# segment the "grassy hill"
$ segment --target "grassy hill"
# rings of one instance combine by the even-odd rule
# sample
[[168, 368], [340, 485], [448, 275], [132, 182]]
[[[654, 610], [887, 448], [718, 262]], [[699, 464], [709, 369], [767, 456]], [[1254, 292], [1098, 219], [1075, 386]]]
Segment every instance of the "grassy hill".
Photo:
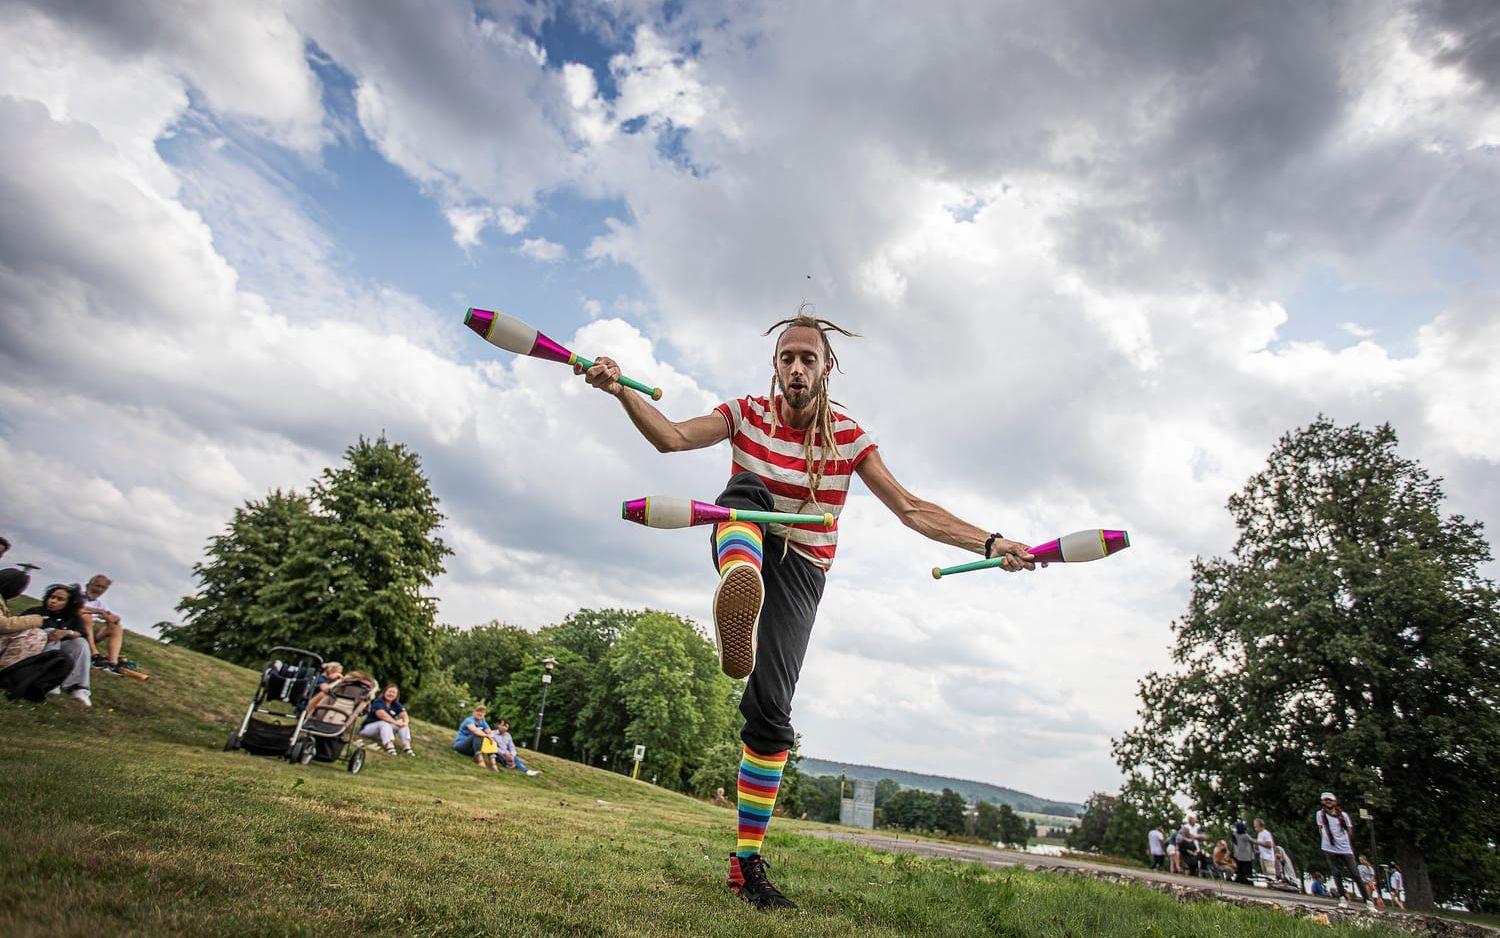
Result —
[[847, 778], [877, 781], [884, 778], [892, 779], [904, 788], [911, 788], [940, 793], [945, 787], [957, 792], [969, 802], [986, 801], [996, 804], [1004, 803], [1021, 812], [1071, 819], [1081, 814], [1085, 807], [1080, 804], [1048, 800], [1012, 789], [987, 783], [880, 767], [841, 763], [812, 758], [803, 758], [799, 763], [800, 770], [811, 775], [837, 776], [842, 771]]
[[803, 907], [796, 913], [770, 916], [748, 909], [722, 889], [734, 814], [624, 777], [537, 755], [542, 778], [483, 774], [448, 750], [451, 730], [415, 722], [416, 760], [373, 753], [364, 773], [351, 776], [338, 765], [290, 766], [283, 761], [221, 751], [223, 739], [249, 699], [257, 678], [248, 670], [132, 635], [126, 652], [154, 677], [149, 683], [99, 675], [92, 710], [56, 696], [39, 705], [0, 702], [0, 830], [0, 935], [224, 934], [791, 935], [1260, 935], [1329, 935], [1329, 929], [1271, 912], [1249, 912], [1213, 904], [1190, 906], [1139, 888], [886, 854], [804, 836], [811, 825], [776, 821], [766, 852], [779, 882]]

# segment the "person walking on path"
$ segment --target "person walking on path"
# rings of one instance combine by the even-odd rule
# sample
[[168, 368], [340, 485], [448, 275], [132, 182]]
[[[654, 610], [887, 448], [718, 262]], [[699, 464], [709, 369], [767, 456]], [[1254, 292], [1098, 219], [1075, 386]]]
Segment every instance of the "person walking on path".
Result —
[[1165, 843], [1165, 835], [1159, 825], [1148, 832], [1148, 851], [1151, 870], [1162, 870], [1166, 856]]
[[1232, 835], [1232, 854], [1236, 865], [1235, 882], [1247, 885], [1251, 884], [1250, 876], [1255, 855], [1255, 842], [1250, 836], [1242, 819], [1235, 822], [1234, 831]]
[[1320, 797], [1321, 805], [1315, 817], [1319, 830], [1321, 848], [1339, 893], [1339, 908], [1346, 908], [1348, 888], [1343, 884], [1346, 876], [1357, 889], [1367, 910], [1374, 911], [1375, 907], [1357, 872], [1351, 838], [1353, 824], [1349, 814], [1339, 807], [1335, 794], [1324, 791]]
[[718, 579], [712, 604], [716, 644], [722, 669], [733, 678], [749, 678], [741, 699], [743, 753], [738, 779], [738, 841], [729, 861], [728, 887], [760, 910], [796, 907], [770, 881], [760, 852], [795, 732], [791, 722], [792, 700], [838, 540], [837, 521], [855, 474], [906, 526], [931, 539], [985, 556], [1003, 558], [1002, 569], [1012, 572], [1036, 567], [1027, 545], [967, 522], [904, 489], [885, 465], [874, 441], [854, 419], [834, 408], [828, 385], [838, 362], [828, 335], [855, 335], [833, 323], [807, 314], [804, 306], [792, 317], [773, 324], [765, 334], [777, 331], [768, 396], [747, 396], [720, 404], [713, 412], [674, 423], [641, 396], [619, 383], [620, 368], [602, 355], [589, 370], [574, 366], [590, 385], [618, 399], [635, 428], [662, 453], [694, 450], [729, 441], [731, 450], [731, 478], [716, 503], [731, 508], [833, 514], [833, 527], [733, 522], [717, 524], [710, 533], [710, 548]]

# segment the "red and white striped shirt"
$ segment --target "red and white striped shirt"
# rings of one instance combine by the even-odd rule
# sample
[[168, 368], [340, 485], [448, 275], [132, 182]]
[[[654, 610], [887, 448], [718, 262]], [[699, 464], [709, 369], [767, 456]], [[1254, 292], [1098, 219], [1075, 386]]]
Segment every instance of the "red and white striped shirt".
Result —
[[[790, 548], [825, 570], [830, 567], [837, 547], [838, 526], [837, 519], [846, 500], [852, 474], [863, 459], [878, 446], [852, 419], [836, 411], [831, 414], [834, 439], [820, 482], [815, 506], [810, 503], [808, 462], [805, 450], [806, 433], [778, 421], [773, 435], [770, 405], [765, 397], [747, 396], [736, 401], [722, 403], [715, 408], [727, 423], [732, 451], [732, 474], [747, 470], [763, 480], [774, 498], [774, 511], [834, 514], [836, 523], [826, 530], [821, 524], [769, 525], [769, 530], [788, 539]], [[820, 440], [812, 455], [816, 462], [823, 458], [826, 442]]]

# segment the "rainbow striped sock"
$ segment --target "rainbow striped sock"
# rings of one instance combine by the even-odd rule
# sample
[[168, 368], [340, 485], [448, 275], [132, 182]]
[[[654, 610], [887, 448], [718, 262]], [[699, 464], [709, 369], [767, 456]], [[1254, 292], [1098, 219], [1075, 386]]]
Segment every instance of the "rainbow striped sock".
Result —
[[787, 751], [764, 755], [756, 753], [746, 745], [738, 777], [738, 843], [736, 855], [742, 857], [758, 854], [772, 813], [783, 769], [788, 755]]
[[715, 540], [718, 569], [721, 577], [737, 564], [750, 564], [758, 571], [762, 566], [762, 532], [758, 524], [737, 521], [717, 524]]

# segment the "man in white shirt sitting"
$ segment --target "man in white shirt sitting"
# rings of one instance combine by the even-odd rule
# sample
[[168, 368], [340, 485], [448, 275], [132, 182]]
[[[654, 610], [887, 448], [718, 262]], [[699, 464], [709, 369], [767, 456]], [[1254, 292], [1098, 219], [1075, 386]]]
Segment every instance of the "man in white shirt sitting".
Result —
[[[93, 661], [93, 666], [117, 674], [121, 671], [120, 656], [124, 630], [120, 617], [111, 610], [102, 597], [112, 584], [110, 578], [102, 574], [95, 574], [85, 585], [83, 613], [88, 627], [85, 631]], [[97, 644], [106, 641], [107, 654], [101, 654]]]

